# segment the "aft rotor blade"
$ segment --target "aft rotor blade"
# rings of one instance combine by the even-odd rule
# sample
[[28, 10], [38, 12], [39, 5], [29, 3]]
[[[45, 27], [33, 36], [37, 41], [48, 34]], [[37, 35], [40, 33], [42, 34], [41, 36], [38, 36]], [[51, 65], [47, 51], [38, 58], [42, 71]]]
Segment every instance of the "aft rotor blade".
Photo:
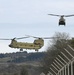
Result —
[[38, 38], [40, 37], [37, 37], [28, 35], [24, 35], [27, 36], [29, 39], [29, 37]]
[[28, 37], [22, 37], [18, 38], [14, 38], [17, 39], [21, 39], [30, 38]]
[[52, 39], [57, 38], [59, 37], [37, 37], [33, 36], [27, 35], [25, 36], [36, 38], [48, 39]]
[[57, 38], [59, 37], [41, 37], [44, 39], [52, 39]]
[[61, 15], [49, 14], [47, 15], [56, 16], [61, 16]]

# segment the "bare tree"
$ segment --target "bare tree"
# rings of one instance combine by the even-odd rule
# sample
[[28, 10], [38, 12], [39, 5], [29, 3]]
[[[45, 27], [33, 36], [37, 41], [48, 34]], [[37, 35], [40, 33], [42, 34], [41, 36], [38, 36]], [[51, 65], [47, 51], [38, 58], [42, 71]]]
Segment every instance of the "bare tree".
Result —
[[24, 66], [23, 66], [20, 72], [20, 75], [28, 75], [28, 71], [26, 67]]
[[50, 69], [51, 64], [56, 56], [61, 52], [59, 51], [63, 49], [62, 48], [66, 47], [66, 40], [69, 39], [69, 34], [62, 32], [64, 33], [56, 32], [54, 35], [55, 39], [54, 37], [51, 42], [52, 43], [51, 47], [49, 44], [46, 54], [46, 55], [43, 60], [42, 63], [42, 68], [44, 73], [48, 73], [48, 72]]

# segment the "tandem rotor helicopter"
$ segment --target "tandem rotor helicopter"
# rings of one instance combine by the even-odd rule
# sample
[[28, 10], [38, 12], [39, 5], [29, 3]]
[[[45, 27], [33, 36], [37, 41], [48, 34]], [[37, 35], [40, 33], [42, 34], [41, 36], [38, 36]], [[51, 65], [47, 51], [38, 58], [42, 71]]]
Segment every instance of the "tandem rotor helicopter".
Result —
[[65, 27], [66, 23], [64, 17], [69, 17], [74, 16], [74, 14], [72, 15], [60, 15], [52, 14], [48, 14], [48, 15], [60, 17], [59, 21], [59, 25], [64, 25]]
[[[29, 50], [34, 49], [36, 51], [37, 51], [44, 46], [44, 40], [42, 39], [51, 39], [55, 37], [37, 37], [26, 35], [27, 37], [16, 38], [10, 39], [0, 39], [1, 40], [11, 40], [11, 44], [10, 42], [9, 47], [13, 48], [17, 48], [18, 49], [19, 47], [20, 51], [23, 51], [23, 49], [31, 49]], [[22, 39], [28, 38], [31, 37], [36, 38], [33, 43], [23, 42], [17, 42], [17, 40]]]

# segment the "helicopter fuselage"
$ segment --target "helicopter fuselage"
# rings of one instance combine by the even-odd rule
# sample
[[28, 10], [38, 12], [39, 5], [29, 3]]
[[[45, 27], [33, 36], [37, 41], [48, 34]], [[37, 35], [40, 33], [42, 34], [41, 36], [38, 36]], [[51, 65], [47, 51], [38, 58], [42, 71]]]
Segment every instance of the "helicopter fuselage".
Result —
[[59, 25], [65, 25], [65, 20], [62, 15], [59, 20]]
[[42, 38], [34, 40], [34, 42], [33, 43], [21, 42], [17, 42], [16, 40], [12, 40], [10, 45], [9, 46], [9, 47], [14, 48], [27, 49], [33, 49], [37, 50], [41, 48], [44, 44], [44, 40]]

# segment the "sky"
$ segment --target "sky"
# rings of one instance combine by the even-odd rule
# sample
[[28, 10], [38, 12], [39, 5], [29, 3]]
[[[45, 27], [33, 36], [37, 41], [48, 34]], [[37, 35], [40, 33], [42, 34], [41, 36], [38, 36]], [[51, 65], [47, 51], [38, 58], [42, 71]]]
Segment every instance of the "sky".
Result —
[[[74, 14], [74, 0], [0, 0], [0, 38], [11, 39], [15, 37], [19, 38], [20, 37], [25, 37], [23, 36], [28, 35], [42, 37], [51, 37], [53, 36], [55, 32], [64, 32], [69, 33], [72, 38], [74, 35], [74, 23], [73, 19], [74, 21], [74, 16], [70, 17], [65, 17], [66, 21], [66, 26], [58, 26], [58, 23], [59, 17], [47, 15], [50, 14], [67, 15], [69, 15]], [[16, 49], [8, 47], [9, 43], [10, 45], [11, 40], [0, 40], [0, 53], [4, 53], [15, 52], [19, 51], [19, 49]], [[27, 39], [19, 40], [17, 41], [28, 42], [32, 42], [36, 39], [34, 38], [25, 38]], [[39, 50], [40, 51], [45, 51], [47, 47], [47, 44], [49, 40], [45, 40], [44, 39], [45, 43], [44, 47]], [[25, 50], [24, 48], [24, 51], [34, 52], [34, 50]]]

